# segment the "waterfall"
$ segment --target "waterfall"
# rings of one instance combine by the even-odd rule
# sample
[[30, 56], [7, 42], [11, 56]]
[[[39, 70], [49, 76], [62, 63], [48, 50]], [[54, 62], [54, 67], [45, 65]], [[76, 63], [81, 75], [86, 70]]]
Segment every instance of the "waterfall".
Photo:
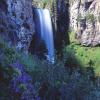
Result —
[[34, 17], [36, 30], [36, 47], [37, 49], [40, 44], [42, 39], [45, 43], [45, 44], [47, 51], [47, 56], [46, 54], [47, 60], [48, 60], [53, 63], [54, 63], [54, 45], [53, 32], [51, 19], [49, 10], [47, 9], [35, 9], [34, 12], [35, 13]]

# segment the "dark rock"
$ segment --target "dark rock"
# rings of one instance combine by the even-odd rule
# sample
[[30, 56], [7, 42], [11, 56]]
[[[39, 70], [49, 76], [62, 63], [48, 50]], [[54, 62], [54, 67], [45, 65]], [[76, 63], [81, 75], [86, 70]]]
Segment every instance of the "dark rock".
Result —
[[[32, 7], [32, 0], [27, 0], [29, 1], [23, 0], [0, 0], [0, 35], [2, 35], [8, 43], [9, 44], [12, 46], [14, 46], [18, 49], [21, 50], [21, 49], [26, 52], [28, 51], [28, 49], [32, 36], [34, 33], [34, 24], [33, 20]], [[23, 44], [24, 41], [24, 46]]]

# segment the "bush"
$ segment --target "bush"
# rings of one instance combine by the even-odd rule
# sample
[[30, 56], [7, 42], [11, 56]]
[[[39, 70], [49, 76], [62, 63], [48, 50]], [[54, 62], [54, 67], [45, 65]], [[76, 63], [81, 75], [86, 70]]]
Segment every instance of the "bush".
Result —
[[100, 22], [100, 14], [98, 17], [98, 21]]
[[77, 21], [80, 22], [81, 22], [83, 18], [81, 14], [79, 14], [77, 18]]
[[100, 53], [99, 51], [100, 47], [88, 47], [80, 46], [82, 45], [78, 44], [77, 39], [76, 41], [74, 34], [76, 34], [72, 32], [69, 34], [71, 38], [70, 40], [71, 42], [70, 41], [71, 44], [70, 45], [66, 47], [66, 50], [64, 54], [68, 55], [69, 53], [66, 52], [71, 51], [72, 51], [71, 55], [72, 54], [73, 57], [74, 55], [73, 59], [74, 58], [77, 60], [76, 63], [78, 65], [81, 67], [82, 65], [83, 69], [85, 67], [91, 67], [89, 66], [93, 67], [96, 75], [100, 75], [100, 61], [99, 63], [100, 59], [100, 55], [99, 57]]
[[93, 22], [95, 19], [94, 15], [89, 13], [89, 14], [86, 15], [86, 19], [91, 22]]
[[[86, 97], [90, 97], [92, 95], [90, 95], [94, 90], [95, 86], [93, 84], [93, 80], [94, 74], [90, 74], [90, 73], [94, 73], [90, 69], [84, 70], [79, 67], [75, 67], [80, 65], [77, 65], [77, 59], [75, 58], [75, 54], [74, 50], [71, 49], [77, 49], [73, 46], [75, 45], [68, 46], [67, 51], [67, 53], [62, 60], [62, 61], [59, 60], [55, 61], [55, 64], [51, 64], [44, 60], [40, 60], [36, 57], [33, 57], [33, 56], [29, 54], [25, 54], [21, 52], [9, 47], [4, 41], [0, 41], [0, 48], [1, 46], [0, 52], [0, 56], [3, 54], [2, 58], [4, 59], [0, 60], [0, 68], [2, 79], [0, 79], [0, 87], [1, 89], [1, 87], [5, 89], [5, 94], [3, 91], [0, 95], [2, 99], [3, 98], [6, 96], [9, 97], [6, 99], [12, 99], [16, 98], [18, 100], [42, 100], [69, 100], [75, 98], [83, 100], [85, 100]], [[74, 70], [70, 71], [69, 70], [70, 66], [74, 67]], [[80, 53], [81, 54], [83, 51], [80, 52]], [[3, 84], [2, 86], [1, 84], [2, 82]], [[81, 93], [82, 95], [79, 94]], [[7, 92], [6, 90], [7, 88]]]

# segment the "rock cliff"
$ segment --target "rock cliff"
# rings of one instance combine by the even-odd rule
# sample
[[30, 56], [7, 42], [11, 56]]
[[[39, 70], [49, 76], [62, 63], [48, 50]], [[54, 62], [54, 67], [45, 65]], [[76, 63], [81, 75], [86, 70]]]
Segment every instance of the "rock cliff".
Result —
[[[10, 46], [14, 46], [18, 49], [27, 52], [28, 49], [33, 35], [35, 30], [33, 18], [32, 9], [32, 0], [0, 0], [0, 35], [2, 35], [2, 39], [3, 38], [7, 41]], [[76, 37], [82, 45], [89, 46], [95, 46], [100, 44], [100, 4], [99, 0], [70, 0], [70, 10], [69, 8], [70, 14], [70, 25], [73, 31], [75, 31], [76, 35]], [[65, 7], [63, 3], [62, 2], [61, 8], [62, 6], [61, 13], [59, 9], [58, 9], [57, 15], [58, 15], [60, 15], [56, 17], [62, 20], [62, 21], [59, 20], [58, 21], [59, 26], [58, 31], [61, 33], [63, 33], [64, 29], [62, 26], [64, 26], [65, 20], [64, 22], [63, 20], [65, 19], [67, 19], [67, 23], [66, 25], [68, 25], [69, 21], [68, 18], [65, 17], [68, 15], [62, 15], [63, 11], [66, 11], [67, 13], [69, 7]], [[60, 2], [64, 1], [62, 0], [58, 2], [58, 6], [59, 4], [58, 8], [60, 7]], [[66, 29], [64, 30], [68, 30], [66, 26], [65, 25]], [[62, 30], [61, 32], [60, 30], [61, 28]], [[57, 23], [57, 19], [56, 18], [56, 21]], [[58, 14], [58, 11], [59, 13], [61, 14]], [[66, 38], [65, 35], [64, 37]], [[57, 35], [58, 37], [58, 34]]]
[[71, 29], [76, 33], [76, 37], [82, 45], [89, 46], [93, 46], [100, 45], [100, 1], [98, 0], [72, 0], [74, 1], [70, 2], [70, 21]]
[[32, 36], [34, 33], [34, 24], [33, 20], [32, 7], [32, 0], [0, 0], [0, 34], [2, 37], [3, 38], [8, 42], [10, 46], [15, 46], [17, 49], [22, 50], [26, 52], [27, 52]]

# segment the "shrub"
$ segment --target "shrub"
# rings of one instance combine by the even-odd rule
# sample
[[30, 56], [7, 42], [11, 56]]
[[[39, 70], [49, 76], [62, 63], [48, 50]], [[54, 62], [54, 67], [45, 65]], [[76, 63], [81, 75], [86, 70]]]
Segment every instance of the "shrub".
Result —
[[[3, 56], [1, 57], [5, 57], [0, 61], [1, 64], [0, 67], [2, 74], [2, 81], [0, 78], [0, 85], [1, 87], [1, 82], [6, 83], [5, 88], [9, 89], [7, 90], [9, 91], [2, 94], [6, 94], [10, 100], [10, 98], [13, 99], [15, 98], [19, 100], [33, 100], [31, 99], [38, 100], [58, 100], [62, 99], [63, 100], [66, 98], [66, 100], [67, 100], [79, 97], [79, 99], [84, 100], [86, 100], [82, 98], [90, 97], [90, 93], [94, 91], [95, 86], [91, 83], [93, 83], [92, 79], [94, 75], [90, 75], [90, 73], [94, 73], [88, 69], [84, 71], [80, 67], [76, 67], [77, 65], [77, 61], [75, 56], [75, 52], [73, 49], [74, 47], [75, 51], [77, 48], [73, 45], [70, 46], [66, 49], [67, 53], [62, 60], [63, 61], [58, 60], [53, 64], [51, 64], [44, 60], [40, 60], [36, 57], [33, 57], [33, 56], [29, 54], [25, 54], [21, 52], [11, 48], [8, 46], [7, 46], [5, 42], [1, 41], [0, 44], [1, 47], [0, 52], [0, 57], [3, 53]], [[75, 69], [69, 75], [69, 69], [67, 68], [71, 66], [71, 63]], [[8, 59], [9, 57], [11, 61], [9, 61], [5, 60], [6, 59]], [[80, 53], [81, 55], [83, 51], [80, 51]], [[5, 66], [1, 63], [5, 63]], [[2, 97], [6, 96], [4, 95], [0, 96]], [[65, 67], [65, 63], [67, 63], [66, 65]], [[6, 61], [7, 61], [7, 65], [6, 62]], [[79, 94], [81, 93], [82, 95]]]
[[79, 14], [77, 18], [77, 21], [80, 22], [81, 22], [83, 18], [81, 14]]
[[100, 14], [98, 17], [98, 21], [100, 22]]
[[91, 22], [93, 22], [95, 19], [94, 15], [89, 13], [86, 15], [86, 19]]
[[[77, 43], [77, 41], [74, 36], [76, 34], [72, 32], [70, 32], [72, 33], [68, 35], [70, 35], [70, 39], [71, 43], [70, 41], [71, 44], [70, 45], [66, 47], [66, 51], [67, 50], [64, 54], [68, 55], [70, 54], [66, 52], [69, 51], [75, 52], [73, 53], [75, 54], [71, 53], [73, 57], [73, 54], [77, 60], [77, 62], [75, 63], [80, 64], [78, 65], [84, 67], [82, 68], [87, 67], [91, 67], [89, 66], [93, 67], [96, 74], [96, 75], [100, 75], [100, 61], [99, 63], [100, 59], [100, 55], [99, 57], [100, 53], [99, 51], [100, 47], [87, 47], [81, 46], [81, 45]], [[92, 62], [91, 64], [89, 63]]]

